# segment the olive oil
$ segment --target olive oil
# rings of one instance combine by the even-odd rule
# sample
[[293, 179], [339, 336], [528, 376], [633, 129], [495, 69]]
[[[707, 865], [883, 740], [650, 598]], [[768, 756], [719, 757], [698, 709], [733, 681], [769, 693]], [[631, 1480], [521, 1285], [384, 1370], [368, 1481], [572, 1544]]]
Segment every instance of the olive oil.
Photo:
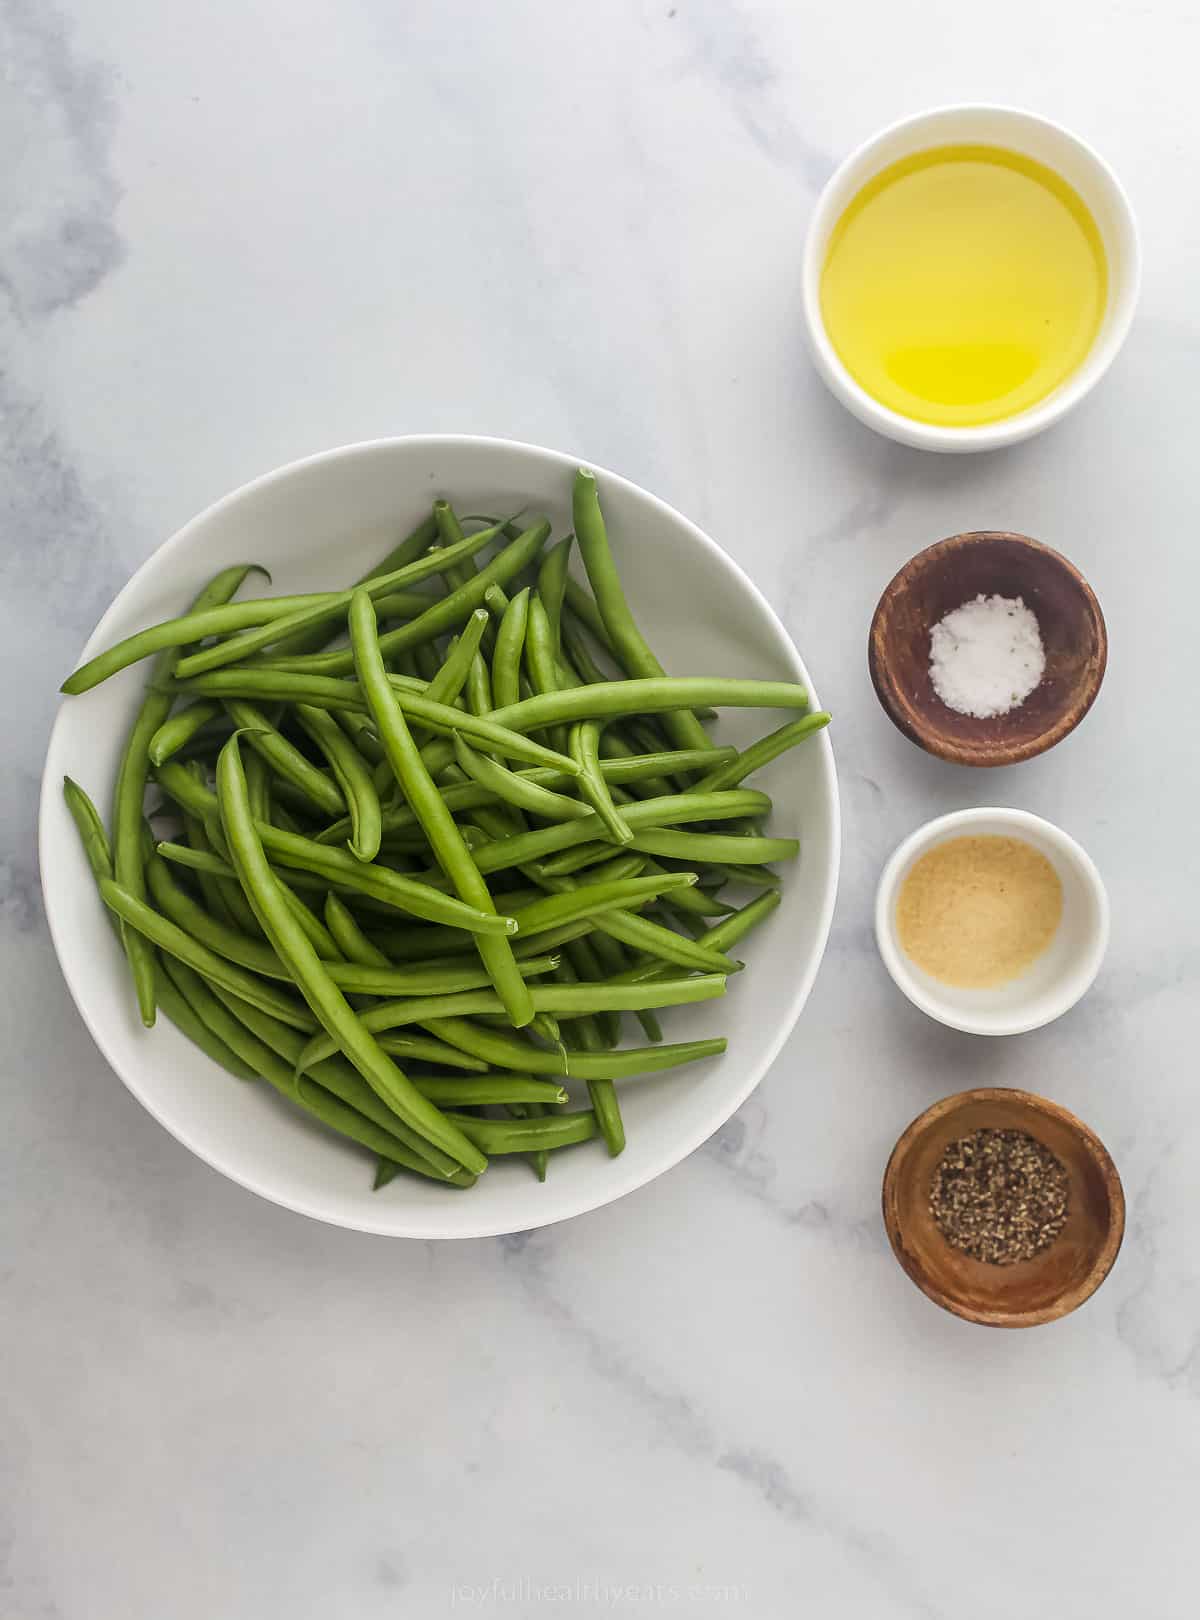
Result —
[[821, 282], [822, 313], [827, 332], [843, 364], [866, 392], [891, 410], [918, 421], [949, 426], [972, 426], [998, 421], [1028, 409], [1056, 390], [1085, 359], [1104, 317], [1108, 275], [1103, 243], [1096, 222], [1077, 192], [1053, 170], [1016, 152], [989, 146], [953, 144], [916, 153], [885, 168], [854, 196], [832, 233]]

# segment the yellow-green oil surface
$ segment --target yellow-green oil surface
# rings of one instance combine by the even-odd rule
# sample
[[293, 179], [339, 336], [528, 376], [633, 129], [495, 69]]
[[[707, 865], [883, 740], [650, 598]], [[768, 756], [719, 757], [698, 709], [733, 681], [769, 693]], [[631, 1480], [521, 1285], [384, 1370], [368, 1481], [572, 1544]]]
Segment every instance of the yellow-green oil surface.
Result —
[[1098, 332], [1105, 309], [1108, 275], [1103, 243], [1096, 222], [1077, 192], [1055, 171], [1021, 154], [992, 146], [954, 145], [930, 149], [897, 161], [870, 180], [850, 202], [831, 235], [821, 283], [822, 314], [828, 335], [847, 370], [873, 399], [908, 418], [945, 426], [972, 426], [998, 421], [1030, 408], [1058, 388], [1084, 360]]

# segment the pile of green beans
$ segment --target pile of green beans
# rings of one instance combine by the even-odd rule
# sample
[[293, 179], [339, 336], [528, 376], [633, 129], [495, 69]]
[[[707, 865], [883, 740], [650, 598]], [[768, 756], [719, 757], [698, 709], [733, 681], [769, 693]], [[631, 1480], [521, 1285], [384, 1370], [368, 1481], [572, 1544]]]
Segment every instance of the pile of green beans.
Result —
[[[61, 689], [76, 696], [147, 657], [155, 662], [119, 764], [109, 828], [83, 789], [68, 778], [63, 791], [102, 899], [128, 959], [136, 1007], [148, 1027], [160, 1011], [231, 1076], [265, 1082], [321, 1126], [374, 1155], [377, 1189], [404, 1173], [451, 1187], [471, 1187], [494, 1155], [521, 1154], [543, 1181], [551, 1154], [597, 1138], [615, 1156], [626, 1142], [617, 1084], [721, 1054], [724, 1038], [663, 1042], [659, 1012], [722, 996], [743, 963], [730, 951], [780, 903], [776, 863], [797, 854], [797, 839], [763, 832], [772, 802], [745, 779], [828, 724], [793, 683], [667, 675], [637, 626], [615, 568], [593, 475], [580, 469], [573, 484], [574, 532], [552, 544], [545, 519], [460, 518], [446, 499], [352, 588], [233, 601], [254, 564], [221, 570], [183, 615], [130, 636], [73, 671]], [[725, 705], [800, 711], [743, 751], [714, 743], [706, 726]], [[621, 1046], [622, 1017], [634, 1013], [649, 1045]], [[567, 574], [576, 547], [585, 578]]]

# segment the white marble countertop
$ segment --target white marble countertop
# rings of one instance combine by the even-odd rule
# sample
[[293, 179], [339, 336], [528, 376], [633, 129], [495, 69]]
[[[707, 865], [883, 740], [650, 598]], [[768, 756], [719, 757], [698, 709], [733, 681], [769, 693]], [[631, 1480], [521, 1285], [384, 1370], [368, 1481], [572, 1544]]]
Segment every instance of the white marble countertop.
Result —
[[[6, 764], [0, 783], [0, 982], [6, 1034], [0, 1095], [0, 1608], [5, 1620], [376, 1620], [403, 1615], [710, 1612], [831, 1619], [1194, 1616], [1200, 1404], [1200, 1075], [1196, 1055], [1200, 773], [1195, 694], [1200, 227], [1195, 6], [1015, 0], [1006, 5], [577, 0], [206, 0], [9, 0], [0, 7], [0, 562]], [[621, 1205], [524, 1238], [429, 1247], [326, 1229], [258, 1201], [193, 1160], [129, 1098], [92, 1046], [58, 973], [39, 904], [34, 802], [56, 685], [105, 603], [160, 540], [211, 499], [270, 466], [342, 441], [421, 430], [479, 431], [555, 445], [628, 474], [699, 520], [752, 574], [786, 620], [835, 714], [847, 849], [834, 936], [810, 1007], [771, 1076], [704, 1151]], [[933, 459], [872, 438], [825, 395], [803, 356], [796, 284], [804, 219], [835, 158], [884, 121], [942, 100], [1015, 101], [1059, 118], [1097, 143], [1128, 185], [1145, 233], [1143, 309], [1125, 353], [1093, 399], [1048, 436], [987, 458]], [[1131, 1199], [1128, 1238], [1113, 1277], [1086, 1310], [1050, 1329], [1008, 1335], [969, 1327], [931, 1307], [893, 1264], [877, 1216], [880, 1173], [895, 1135], [930, 1100], [976, 1082], [1031, 1085], [1082, 1114], [1111, 1146]], [[903, 559], [937, 537], [973, 526], [1023, 529], [1068, 552], [1097, 587], [1111, 628], [1110, 673], [1094, 715], [1053, 754], [1009, 772], [971, 774], [928, 759], [891, 730], [865, 675], [865, 630], [878, 591]], [[1052, 1029], [992, 1044], [942, 1030], [907, 1005], [884, 976], [869, 933], [872, 885], [892, 844], [933, 812], [993, 800], [1058, 819], [1095, 855], [1111, 887], [1114, 945], [1093, 993]]]

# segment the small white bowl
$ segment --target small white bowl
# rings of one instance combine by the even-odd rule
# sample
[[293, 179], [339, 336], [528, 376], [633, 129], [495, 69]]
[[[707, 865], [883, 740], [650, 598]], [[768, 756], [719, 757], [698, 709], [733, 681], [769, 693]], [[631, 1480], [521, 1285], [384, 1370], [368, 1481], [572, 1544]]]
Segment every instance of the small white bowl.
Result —
[[[1093, 984], [1106, 950], [1109, 936], [1109, 905], [1106, 890], [1095, 864], [1080, 845], [1053, 824], [1028, 812], [1006, 808], [974, 808], [944, 815], [921, 826], [900, 844], [885, 866], [877, 890], [875, 920], [877, 946], [892, 979], [914, 1005], [939, 1022], [964, 1032], [992, 1036], [1020, 1033], [1044, 1026], [1070, 1009]], [[1049, 859], [1063, 884], [1063, 914], [1049, 948], [1020, 977], [995, 988], [960, 989], [939, 982], [916, 965], [899, 944], [896, 927], [896, 903], [901, 886], [916, 861], [934, 847], [958, 836], [990, 836], [1018, 837]]]
[[[889, 126], [862, 145], [841, 164], [820, 195], [809, 226], [803, 264], [803, 311], [815, 366], [830, 390], [859, 420], [889, 438], [914, 447], [955, 453], [994, 449], [1026, 439], [1058, 421], [1093, 389], [1115, 358], [1131, 326], [1140, 284], [1140, 251], [1135, 218], [1125, 193], [1112, 171], [1089, 145], [1057, 124], [1019, 109], [979, 104], [948, 106], [919, 114]], [[961, 143], [992, 145], [1014, 151], [1047, 165], [1073, 186], [1091, 211], [1103, 239], [1109, 274], [1108, 298], [1103, 323], [1083, 364], [1042, 402], [1009, 418], [975, 427], [950, 427], [913, 420], [879, 403], [858, 384], [840, 360], [825, 328], [820, 301], [820, 284], [830, 235], [848, 204], [869, 179], [896, 160], [936, 146]]]
[[[803, 851], [788, 873], [780, 907], [744, 947], [750, 970], [731, 981], [728, 997], [664, 1014], [668, 1041], [728, 1035], [725, 1055], [680, 1071], [638, 1078], [621, 1091], [629, 1144], [616, 1160], [595, 1143], [571, 1149], [541, 1185], [517, 1158], [497, 1159], [475, 1187], [465, 1193], [406, 1177], [373, 1194], [368, 1157], [308, 1121], [264, 1086], [233, 1081], [164, 1019], [150, 1032], [139, 1025], [121, 952], [107, 922], [62, 795], [62, 775], [72, 773], [101, 806], [109, 803], [122, 743], [145, 688], [146, 666], [133, 667], [60, 708], [47, 753], [40, 817], [41, 876], [50, 931], [71, 993], [102, 1052], [134, 1095], [177, 1139], [215, 1169], [265, 1198], [328, 1223], [376, 1233], [423, 1238], [467, 1238], [529, 1229], [600, 1207], [648, 1183], [701, 1145], [746, 1099], [779, 1053], [809, 994], [828, 938], [839, 862], [840, 827], [833, 755], [827, 731], [755, 778], [774, 797], [773, 828], [803, 835]], [[80, 656], [85, 659], [138, 627], [177, 613], [215, 569], [253, 559], [272, 570], [275, 591], [308, 591], [361, 574], [443, 493], [458, 496], [465, 511], [544, 511], [559, 534], [571, 527], [571, 482], [579, 458], [497, 439], [436, 434], [353, 445], [297, 461], [236, 490], [191, 521], [141, 566], [106, 613]], [[633, 609], [666, 666], [681, 675], [709, 672], [812, 682], [784, 627], [753, 583], [715, 542], [666, 503], [615, 474], [596, 469], [613, 547]], [[763, 711], [727, 710], [719, 722], [717, 738], [742, 746], [779, 722]]]

